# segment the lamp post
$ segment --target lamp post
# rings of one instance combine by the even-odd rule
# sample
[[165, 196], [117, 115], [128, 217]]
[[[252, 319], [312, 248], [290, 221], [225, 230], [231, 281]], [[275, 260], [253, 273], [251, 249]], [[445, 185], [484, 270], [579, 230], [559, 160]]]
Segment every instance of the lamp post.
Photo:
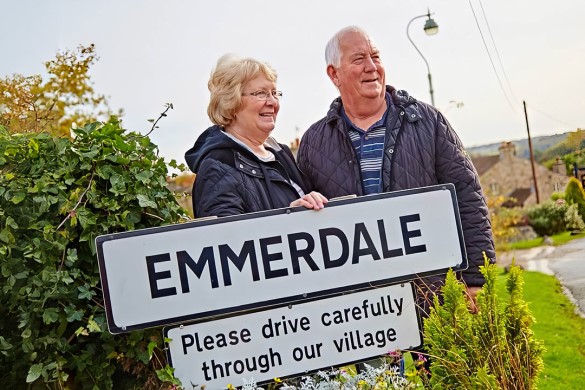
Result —
[[408, 38], [411, 43], [423, 59], [426, 65], [427, 69], [431, 100], [431, 103], [434, 107], [434, 92], [432, 84], [432, 79], [429, 65], [426, 59], [411, 38], [409, 32], [409, 28], [412, 22], [417, 19], [426, 17], [428, 18], [424, 26], [424, 30], [427, 35], [435, 35], [438, 31], [439, 28], [438, 25], [431, 17], [430, 11], [428, 11], [427, 14], [417, 16], [411, 19], [407, 25], [406, 32]]

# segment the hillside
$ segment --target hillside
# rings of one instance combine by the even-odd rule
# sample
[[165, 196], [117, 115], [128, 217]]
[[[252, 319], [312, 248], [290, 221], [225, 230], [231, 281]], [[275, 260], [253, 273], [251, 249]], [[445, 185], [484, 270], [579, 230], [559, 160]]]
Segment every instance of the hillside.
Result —
[[[565, 133], [546, 136], [532, 137], [532, 145], [535, 156], [538, 160], [538, 155], [555, 145], [564, 141], [570, 132]], [[470, 155], [475, 156], [495, 155], [499, 154], [498, 149], [501, 143], [495, 143], [465, 148]], [[528, 140], [528, 138], [512, 141], [511, 141], [516, 147], [516, 153], [518, 157], [525, 158], [530, 158]]]

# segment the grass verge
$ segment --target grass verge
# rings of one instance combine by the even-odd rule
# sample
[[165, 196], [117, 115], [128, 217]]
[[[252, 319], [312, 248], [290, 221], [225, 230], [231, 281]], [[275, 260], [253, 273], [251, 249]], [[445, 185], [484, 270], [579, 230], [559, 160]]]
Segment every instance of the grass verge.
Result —
[[[515, 250], [528, 249], [544, 245], [544, 237], [538, 237], [531, 240], [520, 241], [512, 243], [507, 243], [498, 245], [498, 251], [504, 251]], [[585, 233], [573, 234], [571, 232], [567, 231], [549, 237], [552, 241], [552, 245], [556, 246], [564, 244], [572, 240], [585, 237]]]
[[[554, 276], [528, 271], [523, 274], [525, 283], [524, 288], [524, 298], [537, 322], [532, 326], [536, 337], [543, 341], [547, 350], [544, 355], [545, 368], [539, 379], [538, 389], [582, 389], [585, 382], [585, 320], [575, 313], [575, 307], [563, 292], [559, 282]], [[498, 283], [498, 296], [507, 299], [505, 284], [506, 275], [502, 271]]]

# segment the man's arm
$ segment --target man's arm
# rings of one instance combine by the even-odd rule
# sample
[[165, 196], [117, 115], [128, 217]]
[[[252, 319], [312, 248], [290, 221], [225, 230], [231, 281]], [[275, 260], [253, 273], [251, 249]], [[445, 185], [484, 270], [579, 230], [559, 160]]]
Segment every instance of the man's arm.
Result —
[[442, 183], [451, 183], [455, 185], [462, 227], [469, 265], [468, 269], [462, 272], [463, 281], [469, 286], [481, 286], [486, 282], [479, 270], [480, 266], [484, 265], [484, 253], [491, 262], [495, 262], [495, 251], [489, 214], [485, 198], [480, 184], [478, 175], [469, 156], [465, 150], [459, 138], [448, 122], [441, 113], [436, 113], [436, 158], [435, 167], [438, 180]]

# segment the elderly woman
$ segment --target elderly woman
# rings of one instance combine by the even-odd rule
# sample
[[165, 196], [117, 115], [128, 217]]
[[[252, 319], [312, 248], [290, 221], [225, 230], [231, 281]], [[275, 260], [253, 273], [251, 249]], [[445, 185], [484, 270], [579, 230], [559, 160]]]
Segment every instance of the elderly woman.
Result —
[[271, 136], [279, 109], [282, 92], [276, 89], [277, 74], [269, 65], [250, 58], [238, 58], [231, 56], [223, 56], [219, 60], [209, 79], [210, 100], [208, 108], [208, 116], [215, 125], [207, 129], [200, 135], [195, 144], [185, 155], [189, 168], [197, 174], [193, 190], [193, 208], [196, 217], [233, 215], [279, 208], [301, 206], [317, 210], [322, 209], [328, 200], [319, 193], [309, 191], [288, 147], [275, 141]]

